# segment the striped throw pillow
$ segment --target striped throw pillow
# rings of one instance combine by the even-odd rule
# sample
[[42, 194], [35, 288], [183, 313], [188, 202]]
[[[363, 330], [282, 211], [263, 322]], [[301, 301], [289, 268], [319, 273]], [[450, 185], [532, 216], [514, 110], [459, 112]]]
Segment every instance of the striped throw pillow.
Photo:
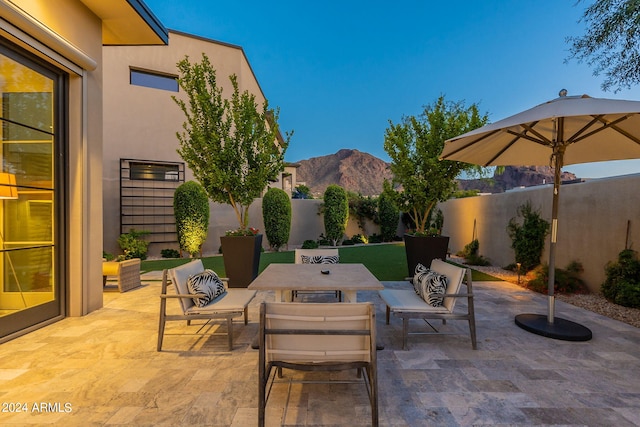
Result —
[[447, 277], [434, 271], [428, 271], [430, 272], [423, 276], [419, 286], [420, 290], [419, 295], [428, 304], [434, 307], [439, 307], [443, 305], [443, 296], [446, 292], [447, 284]]
[[311, 256], [305, 255], [301, 255], [301, 260], [303, 264], [339, 264], [339, 255], [332, 256], [326, 255], [317, 255]]
[[421, 292], [421, 283], [424, 276], [428, 274], [431, 270], [420, 263], [418, 263], [415, 268], [414, 275], [412, 282], [416, 294], [422, 297]]
[[199, 297], [194, 297], [193, 300], [194, 304], [198, 307], [204, 307], [221, 295], [226, 291], [223, 283], [215, 272], [207, 268], [205, 271], [189, 277], [187, 284], [188, 289], [190, 294], [202, 294], [205, 296]]

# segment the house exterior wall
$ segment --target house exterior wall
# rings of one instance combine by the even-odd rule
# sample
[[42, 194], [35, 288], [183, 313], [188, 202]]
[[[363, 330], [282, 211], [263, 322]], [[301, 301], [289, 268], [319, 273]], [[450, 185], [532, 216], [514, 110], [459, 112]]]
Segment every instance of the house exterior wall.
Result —
[[[598, 292], [605, 279], [605, 266], [607, 262], [617, 260], [618, 253], [624, 249], [626, 244], [638, 251], [640, 243], [640, 201], [637, 194], [640, 183], [640, 175], [629, 175], [620, 177], [592, 180], [586, 182], [561, 186], [559, 197], [558, 229], [556, 252], [556, 268], [564, 268], [574, 260], [581, 262], [584, 268], [583, 279], [591, 291]], [[493, 265], [502, 267], [515, 262], [515, 256], [506, 229], [510, 219], [516, 217], [518, 207], [528, 202], [541, 213], [542, 218], [550, 222], [552, 205], [552, 186], [548, 185], [492, 195], [450, 200], [439, 205], [445, 217], [443, 234], [450, 236], [450, 251], [455, 254], [473, 239], [474, 219], [476, 224], [476, 235], [480, 244], [479, 253], [490, 260]], [[547, 238], [541, 261], [548, 264], [549, 236]], [[627, 225], [630, 231], [627, 237]]]
[[[232, 94], [232, 87], [228, 77], [236, 73], [240, 92], [246, 90], [255, 95], [258, 105], [264, 103], [265, 97], [243, 51], [240, 47], [170, 30], [168, 46], [107, 46], [104, 50], [104, 141], [103, 170], [104, 202], [104, 250], [113, 254], [121, 253], [117, 240], [120, 234], [120, 159], [125, 158], [152, 161], [184, 162], [176, 151], [179, 146], [176, 133], [181, 131], [185, 116], [170, 96], [186, 99], [185, 94], [139, 86], [129, 84], [130, 67], [176, 76], [178, 72], [176, 64], [187, 55], [191, 62], [199, 62], [205, 52], [216, 71], [218, 83], [223, 89], [223, 96]], [[229, 206], [211, 203], [210, 227], [207, 240], [203, 246], [203, 253], [216, 253], [220, 245], [219, 237], [227, 230], [239, 228], [234, 212]], [[158, 256], [161, 250], [167, 248], [178, 249], [177, 243], [152, 243], [149, 248], [149, 256]], [[252, 206], [250, 215], [251, 221], [250, 226], [261, 229], [262, 217], [260, 208]], [[194, 180], [193, 173], [186, 167], [185, 181]], [[279, 180], [269, 186], [281, 188], [283, 183]]]
[[[68, 220], [68, 315], [76, 316], [85, 314], [102, 306], [101, 271], [101, 224], [100, 214], [102, 205], [101, 188], [101, 168], [102, 120], [101, 88], [102, 70], [100, 64], [102, 41], [101, 21], [79, 1], [63, 0], [59, 2], [20, 1], [16, 3], [22, 10], [40, 22], [54, 33], [65, 39], [96, 61], [97, 67], [81, 75], [69, 69], [68, 154], [68, 184], [67, 193], [69, 201]], [[14, 39], [21, 46], [64, 70], [66, 66], [54, 62], [36, 48]], [[36, 39], [41, 37], [19, 22], [14, 24]], [[42, 46], [53, 50], [44, 39]], [[88, 234], [93, 234], [93, 239], [88, 238]]]
[[150, 28], [150, 21], [138, 13], [145, 7], [137, 0], [114, 0], [107, 4], [91, 0], [63, 0], [49, 1], [27, 0], [0, 0], [0, 38], [15, 44], [61, 71], [67, 79], [66, 88], [60, 95], [65, 100], [62, 114], [66, 131], [60, 134], [65, 145], [66, 159], [56, 159], [55, 168], [65, 169], [64, 189], [56, 188], [65, 194], [63, 214], [54, 218], [54, 223], [65, 223], [64, 234], [56, 237], [56, 249], [61, 251], [61, 265], [54, 265], [54, 271], [64, 270], [63, 282], [53, 284], [63, 289], [61, 315], [23, 331], [17, 331], [18, 336], [64, 316], [82, 316], [103, 306], [102, 272], [102, 201], [103, 79], [102, 54], [104, 38], [103, 16], [116, 12], [127, 16], [112, 16], [111, 22], [119, 26], [111, 33], [120, 37], [123, 42], [137, 43], [133, 34], [145, 33], [145, 42], [163, 43], [163, 38]]

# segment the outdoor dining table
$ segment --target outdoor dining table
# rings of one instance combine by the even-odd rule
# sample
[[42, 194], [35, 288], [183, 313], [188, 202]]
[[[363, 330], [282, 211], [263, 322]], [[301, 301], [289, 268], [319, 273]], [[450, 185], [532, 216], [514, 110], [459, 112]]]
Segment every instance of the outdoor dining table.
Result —
[[[249, 285], [247, 289], [262, 291], [275, 291], [275, 302], [286, 302], [291, 300], [292, 291], [330, 291], [341, 290], [345, 303], [357, 302], [357, 291], [364, 291], [381, 290], [385, 288], [378, 279], [362, 264], [298, 264], [272, 263]], [[258, 337], [256, 336], [252, 343], [252, 349], [258, 349]], [[376, 347], [379, 351], [385, 348], [381, 343], [377, 343]]]
[[357, 291], [364, 291], [381, 290], [385, 288], [376, 277], [362, 264], [296, 264], [272, 263], [247, 287], [252, 290], [270, 290], [275, 291], [275, 301], [288, 301], [292, 291], [341, 291], [345, 302], [357, 302]]

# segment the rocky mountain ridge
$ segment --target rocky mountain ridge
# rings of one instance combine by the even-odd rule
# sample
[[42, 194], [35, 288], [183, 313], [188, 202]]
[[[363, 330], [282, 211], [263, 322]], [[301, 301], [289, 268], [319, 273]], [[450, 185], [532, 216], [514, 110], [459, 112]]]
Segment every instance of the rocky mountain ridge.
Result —
[[[297, 170], [297, 181], [306, 185], [314, 196], [319, 196], [323, 194], [329, 184], [338, 184], [347, 190], [367, 196], [375, 196], [381, 193], [384, 179], [392, 180], [392, 175], [388, 163], [370, 154], [353, 149], [341, 149], [337, 153], [298, 161], [299, 166]], [[548, 166], [507, 166], [502, 174], [494, 174], [493, 178], [459, 180], [459, 189], [464, 190], [478, 190], [484, 193], [499, 193], [514, 188], [553, 183], [554, 176], [552, 168]], [[578, 179], [572, 172], [562, 172], [562, 182], [571, 181]]]
[[[478, 190], [482, 193], [500, 193], [514, 188], [535, 186], [536, 185], [552, 184], [554, 180], [554, 176], [553, 169], [549, 166], [507, 166], [501, 174], [495, 173], [492, 178], [459, 180], [459, 188], [462, 190]], [[561, 172], [561, 182], [567, 182], [577, 180], [576, 175], [570, 172]]]
[[334, 154], [312, 158], [298, 162], [300, 166], [297, 170], [297, 182], [304, 182], [314, 196], [322, 195], [329, 184], [337, 184], [349, 191], [359, 193], [365, 196], [373, 196], [381, 193], [384, 179], [392, 179], [388, 163], [370, 154], [353, 149], [342, 149]]

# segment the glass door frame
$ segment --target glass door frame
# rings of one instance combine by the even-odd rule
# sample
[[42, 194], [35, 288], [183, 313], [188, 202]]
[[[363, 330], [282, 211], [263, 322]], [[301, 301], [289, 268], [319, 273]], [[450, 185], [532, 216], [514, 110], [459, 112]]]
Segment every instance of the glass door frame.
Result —
[[68, 87], [68, 74], [0, 36], [0, 54], [52, 80], [53, 84], [53, 145], [52, 149], [53, 163], [53, 222], [52, 226], [53, 238], [53, 275], [52, 279], [53, 293], [53, 300], [0, 317], [0, 343], [65, 317], [68, 305], [68, 261], [67, 244], [69, 227], [67, 185], [68, 155]]

